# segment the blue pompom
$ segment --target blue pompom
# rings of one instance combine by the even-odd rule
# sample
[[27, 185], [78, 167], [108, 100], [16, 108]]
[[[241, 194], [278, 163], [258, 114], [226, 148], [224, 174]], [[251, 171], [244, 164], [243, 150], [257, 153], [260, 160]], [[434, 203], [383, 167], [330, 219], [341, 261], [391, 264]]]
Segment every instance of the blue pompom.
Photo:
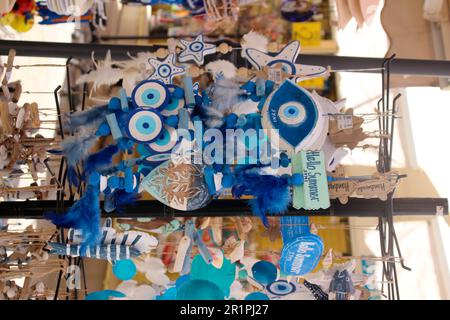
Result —
[[174, 115], [169, 116], [165, 121], [164, 121], [167, 125], [175, 128], [176, 126], [177, 128], [178, 122], [178, 116]]
[[304, 178], [302, 174], [300, 174], [296, 173], [298, 174], [293, 174], [291, 180], [292, 178], [291, 182], [293, 186], [300, 186], [304, 184]]
[[222, 181], [222, 187], [225, 188], [230, 188], [232, 187], [234, 183], [234, 179], [233, 175], [229, 174], [227, 174], [223, 176]]
[[114, 97], [112, 98], [111, 98], [108, 104], [108, 109], [111, 110], [121, 110], [121, 100], [119, 98], [115, 97]]

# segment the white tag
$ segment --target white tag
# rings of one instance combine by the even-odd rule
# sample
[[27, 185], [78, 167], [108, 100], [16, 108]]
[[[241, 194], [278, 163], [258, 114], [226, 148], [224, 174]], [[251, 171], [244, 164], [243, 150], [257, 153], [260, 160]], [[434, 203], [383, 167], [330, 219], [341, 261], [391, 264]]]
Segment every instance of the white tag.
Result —
[[337, 117], [338, 125], [338, 129], [341, 130], [353, 129], [353, 115], [341, 115]]
[[279, 68], [270, 68], [268, 74], [268, 78], [269, 80], [274, 82], [277, 84], [281, 83], [282, 81], [282, 70]]

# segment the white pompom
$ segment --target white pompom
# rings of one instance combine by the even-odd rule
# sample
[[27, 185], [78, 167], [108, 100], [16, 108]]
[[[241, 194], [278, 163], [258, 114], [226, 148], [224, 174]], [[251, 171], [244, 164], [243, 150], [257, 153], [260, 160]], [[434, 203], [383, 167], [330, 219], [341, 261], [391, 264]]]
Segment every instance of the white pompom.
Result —
[[265, 36], [253, 31], [250, 31], [250, 32], [243, 36], [241, 43], [242, 51], [242, 56], [246, 58], [245, 49], [250, 48], [259, 50], [263, 52], [267, 53], [268, 49], [267, 48], [269, 42], [267, 38]]
[[222, 77], [227, 79], [231, 79], [235, 77], [237, 74], [237, 69], [231, 62], [224, 60], [219, 60], [208, 63], [206, 66], [206, 69], [214, 74], [214, 79], [217, 79]]

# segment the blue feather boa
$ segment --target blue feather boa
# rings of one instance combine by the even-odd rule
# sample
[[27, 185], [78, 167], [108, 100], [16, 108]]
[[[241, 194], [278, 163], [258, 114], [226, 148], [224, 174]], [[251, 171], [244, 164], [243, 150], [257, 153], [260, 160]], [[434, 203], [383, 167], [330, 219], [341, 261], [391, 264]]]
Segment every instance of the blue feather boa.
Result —
[[267, 228], [268, 222], [266, 214], [281, 214], [287, 211], [291, 201], [291, 197], [289, 185], [287, 178], [268, 175], [264, 175], [254, 172], [244, 172], [237, 175], [232, 191], [234, 197], [239, 198], [245, 195], [253, 196], [253, 198], [248, 201], [254, 214], [260, 217]]

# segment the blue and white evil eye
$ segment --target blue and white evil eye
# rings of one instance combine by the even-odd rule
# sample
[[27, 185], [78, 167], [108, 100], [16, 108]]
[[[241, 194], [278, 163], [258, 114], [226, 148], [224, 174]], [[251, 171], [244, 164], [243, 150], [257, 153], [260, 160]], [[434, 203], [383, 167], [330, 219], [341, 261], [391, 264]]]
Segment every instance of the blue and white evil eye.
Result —
[[279, 118], [281, 119], [283, 123], [289, 126], [296, 126], [300, 124], [305, 120], [306, 116], [306, 114], [304, 106], [300, 103], [294, 101], [283, 104], [280, 108], [279, 107], [278, 114]]
[[203, 50], [204, 46], [203, 42], [197, 41], [192, 43], [189, 46], [189, 50], [193, 52], [199, 52]]
[[158, 153], [164, 153], [168, 152], [174, 148], [178, 141], [178, 136], [177, 132], [174, 128], [169, 126], [165, 126], [162, 132], [159, 136], [157, 140], [147, 145], [147, 148], [153, 152]]
[[168, 104], [170, 96], [169, 90], [162, 82], [154, 80], [147, 80], [138, 84], [134, 89], [132, 93], [132, 101], [135, 106], [139, 108], [160, 109], [164, 108]]
[[169, 85], [168, 88], [170, 93], [170, 97], [167, 106], [161, 111], [161, 115], [168, 117], [169, 116], [174, 115], [178, 115], [178, 111], [183, 108], [185, 107], [185, 100], [183, 96], [179, 97], [175, 94], [173, 93], [179, 88], [173, 85]]
[[289, 61], [285, 60], [273, 60], [267, 64], [267, 66], [272, 67], [278, 65], [276, 64], [281, 64], [281, 70], [286, 73], [291, 75], [295, 75], [296, 73], [296, 68], [295, 64], [294, 64]]
[[157, 69], [156, 71], [158, 75], [162, 78], [169, 78], [172, 72], [171, 66], [167, 64], [161, 64]]
[[130, 138], [136, 142], [141, 143], [148, 143], [152, 142], [158, 138], [161, 133], [163, 129], [163, 122], [158, 114], [150, 110], [141, 109], [131, 113], [128, 119], [127, 132]]
[[296, 291], [296, 287], [294, 283], [288, 282], [284, 280], [278, 280], [268, 285], [266, 288], [268, 292], [274, 295], [281, 296], [285, 296], [293, 293]]

